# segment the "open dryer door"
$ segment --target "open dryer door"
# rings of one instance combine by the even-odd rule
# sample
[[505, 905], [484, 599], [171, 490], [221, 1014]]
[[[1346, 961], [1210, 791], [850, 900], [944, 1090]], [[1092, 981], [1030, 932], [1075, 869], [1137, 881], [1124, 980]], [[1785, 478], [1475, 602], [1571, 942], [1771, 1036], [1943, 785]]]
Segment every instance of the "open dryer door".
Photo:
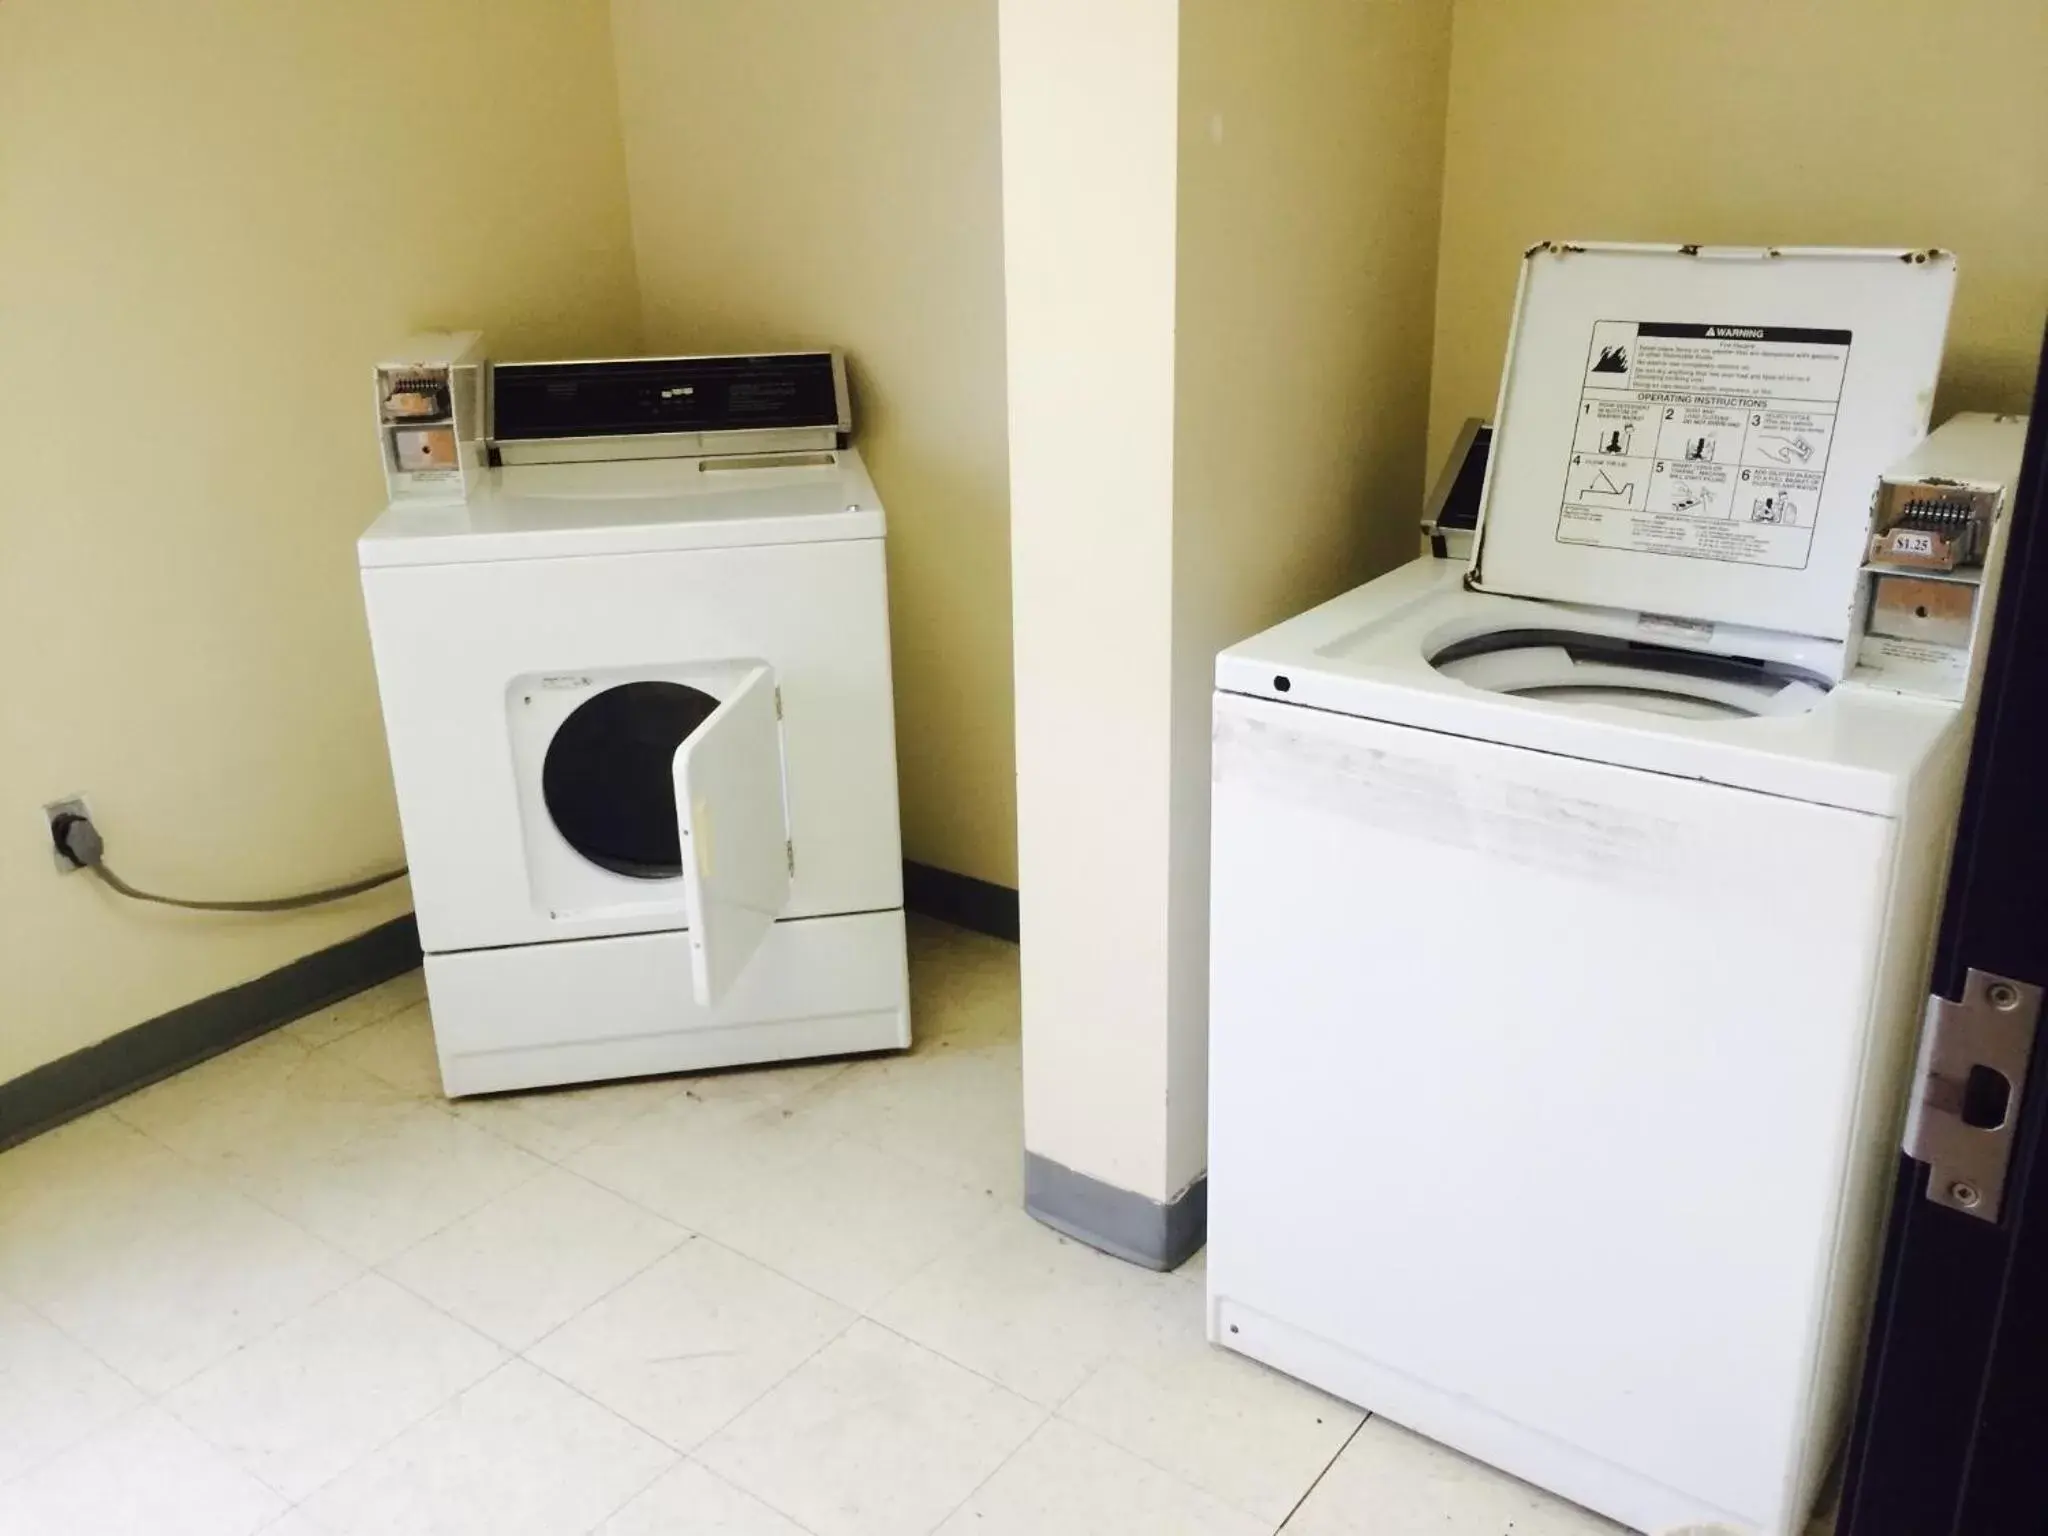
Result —
[[675, 753], [674, 772], [683, 867], [692, 910], [689, 934], [695, 1001], [708, 1008], [720, 1000], [744, 970], [789, 899], [793, 861], [785, 803], [780, 721], [774, 673], [768, 666], [754, 666]]

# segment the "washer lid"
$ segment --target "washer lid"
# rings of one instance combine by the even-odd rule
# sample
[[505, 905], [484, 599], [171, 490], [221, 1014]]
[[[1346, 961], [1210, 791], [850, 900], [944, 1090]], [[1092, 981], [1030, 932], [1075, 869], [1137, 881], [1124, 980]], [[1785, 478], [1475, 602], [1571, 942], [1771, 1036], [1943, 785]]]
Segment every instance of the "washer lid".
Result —
[[1470, 582], [1477, 590], [1845, 640], [1878, 475], [1925, 434], [1954, 285], [1954, 256], [1937, 251], [1733, 248], [1543, 243], [1526, 254], [1501, 388]]
[[364, 567], [427, 565], [880, 538], [885, 534], [882, 505], [856, 450], [837, 450], [789, 454], [653, 459], [506, 467], [493, 472], [468, 503], [437, 505], [395, 503], [358, 540], [359, 562]]

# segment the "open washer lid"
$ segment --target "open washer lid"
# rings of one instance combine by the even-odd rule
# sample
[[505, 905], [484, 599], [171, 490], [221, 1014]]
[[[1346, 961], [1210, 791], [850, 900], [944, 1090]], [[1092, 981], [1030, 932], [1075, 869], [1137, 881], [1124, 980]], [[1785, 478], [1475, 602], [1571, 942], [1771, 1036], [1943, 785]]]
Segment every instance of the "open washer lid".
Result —
[[1954, 285], [1955, 258], [1941, 251], [1734, 248], [1542, 243], [1524, 260], [1469, 581], [1478, 590], [1844, 641], [1878, 475], [1926, 432]]

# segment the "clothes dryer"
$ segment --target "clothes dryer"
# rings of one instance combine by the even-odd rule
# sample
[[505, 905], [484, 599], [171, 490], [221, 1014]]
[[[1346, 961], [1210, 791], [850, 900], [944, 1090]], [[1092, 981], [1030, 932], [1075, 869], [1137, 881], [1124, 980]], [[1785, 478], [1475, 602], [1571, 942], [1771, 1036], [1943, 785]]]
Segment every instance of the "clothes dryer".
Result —
[[856, 450], [847, 445], [843, 369], [821, 355], [503, 366], [493, 370], [493, 463], [467, 502], [393, 504], [359, 541], [362, 578], [445, 1089], [454, 1095], [908, 1045], [909, 1033], [882, 505]]

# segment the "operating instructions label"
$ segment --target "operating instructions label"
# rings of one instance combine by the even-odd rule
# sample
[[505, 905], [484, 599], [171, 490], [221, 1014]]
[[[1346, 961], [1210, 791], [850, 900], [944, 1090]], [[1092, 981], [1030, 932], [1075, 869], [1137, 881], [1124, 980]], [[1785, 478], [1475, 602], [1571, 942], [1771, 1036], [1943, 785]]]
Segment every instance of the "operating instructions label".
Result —
[[1557, 542], [1801, 570], [1809, 559], [1852, 337], [1848, 330], [1734, 324], [1601, 320], [1593, 323], [1556, 534]]

